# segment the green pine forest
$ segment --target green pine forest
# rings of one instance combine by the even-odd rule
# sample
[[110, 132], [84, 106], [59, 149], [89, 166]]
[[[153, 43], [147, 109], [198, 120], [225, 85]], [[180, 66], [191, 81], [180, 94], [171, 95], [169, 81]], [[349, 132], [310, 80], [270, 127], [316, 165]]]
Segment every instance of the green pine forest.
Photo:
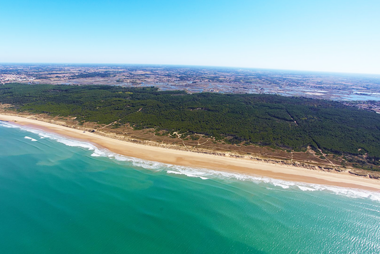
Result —
[[287, 97], [275, 95], [255, 94], [228, 94], [206, 93], [188, 94], [184, 91], [158, 91], [156, 87], [133, 88], [126, 88], [118, 86], [85, 86], [6, 84], [0, 86], [0, 102], [13, 105], [16, 110], [37, 113], [45, 113], [55, 116], [69, 116], [76, 117], [81, 122], [87, 121], [108, 124], [118, 120], [118, 125], [129, 124], [137, 129], [154, 128], [158, 131], [163, 130], [170, 132], [176, 131], [185, 137], [195, 133], [204, 135], [233, 144], [253, 144], [303, 152], [308, 146], [335, 154], [365, 155], [367, 162], [379, 166], [380, 152], [380, 115], [375, 113], [346, 106], [339, 102], [298, 97]]

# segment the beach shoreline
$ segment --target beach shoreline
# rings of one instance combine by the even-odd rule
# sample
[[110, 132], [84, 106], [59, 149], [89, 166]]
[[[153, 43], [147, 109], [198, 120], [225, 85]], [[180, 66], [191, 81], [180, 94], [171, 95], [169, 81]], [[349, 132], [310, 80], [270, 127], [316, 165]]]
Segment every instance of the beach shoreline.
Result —
[[72, 138], [93, 143], [97, 146], [118, 154], [150, 161], [195, 168], [204, 168], [219, 171], [271, 178], [288, 181], [352, 188], [380, 192], [380, 181], [378, 180], [353, 175], [346, 172], [327, 172], [319, 170], [314, 170], [288, 165], [274, 164], [260, 161], [237, 158], [219, 156], [203, 153], [198, 153], [187, 151], [147, 145], [130, 142], [100, 135], [90, 132], [50, 123], [16, 115], [0, 114], [0, 120], [9, 122], [13, 124], [28, 126]]

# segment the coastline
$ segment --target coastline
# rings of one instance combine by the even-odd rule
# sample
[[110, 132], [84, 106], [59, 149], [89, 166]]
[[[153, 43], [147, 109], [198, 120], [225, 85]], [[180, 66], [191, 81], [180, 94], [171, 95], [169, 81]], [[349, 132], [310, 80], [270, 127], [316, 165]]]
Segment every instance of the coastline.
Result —
[[281, 180], [325, 185], [361, 189], [372, 191], [380, 192], [380, 181], [375, 179], [366, 178], [352, 175], [346, 172], [326, 172], [318, 170], [313, 170], [287, 165], [272, 164], [270, 163], [237, 158], [216, 156], [215, 155], [185, 151], [133, 143], [99, 135], [95, 133], [88, 132], [63, 126], [14, 115], [10, 115], [0, 114], [0, 120], [9, 122], [15, 124], [33, 127], [49, 132], [53, 132], [64, 136], [90, 142], [102, 148], [105, 148], [115, 153], [131, 157], [168, 164], [197, 168], [203, 168], [227, 172], [266, 177]]

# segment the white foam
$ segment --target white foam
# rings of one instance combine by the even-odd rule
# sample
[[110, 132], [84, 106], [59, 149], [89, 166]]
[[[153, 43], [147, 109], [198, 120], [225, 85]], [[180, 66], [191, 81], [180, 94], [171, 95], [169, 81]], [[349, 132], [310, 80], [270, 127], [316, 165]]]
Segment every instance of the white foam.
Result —
[[10, 124], [8, 122], [0, 121], [0, 125], [1, 127], [10, 128], [20, 128], [20, 127], [16, 125]]
[[179, 172], [168, 170], [167, 173], [172, 174], [182, 174]]
[[[172, 169], [175, 169], [173, 170], [167, 170], [166, 172], [170, 174], [187, 175], [185, 176], [199, 178], [203, 180], [209, 179], [207, 178], [209, 177], [205, 177], [206, 173], [202, 172], [197, 170], [189, 172], [186, 170], [191, 168], [182, 167], [178, 166], [170, 165]], [[167, 168], [169, 165], [166, 165]]]
[[311, 188], [303, 186], [297, 186], [300, 190], [305, 191], [316, 191], [316, 189]]
[[72, 147], [78, 147], [92, 151], [91, 157], [106, 157], [123, 162], [130, 162], [133, 166], [158, 171], [163, 171], [169, 174], [182, 175], [199, 178], [204, 180], [209, 179], [217, 179], [230, 180], [247, 181], [259, 184], [263, 183], [284, 189], [297, 189], [303, 191], [324, 191], [352, 198], [365, 198], [380, 202], [380, 193], [357, 189], [331, 186], [316, 184], [294, 182], [275, 179], [260, 176], [248, 175], [213, 170], [200, 168], [194, 168], [161, 163], [152, 161], [148, 161], [140, 159], [117, 154], [105, 149], [101, 149], [90, 143], [67, 138], [61, 136], [56, 134], [44, 132], [40, 130], [27, 127], [14, 125], [0, 121], [0, 126], [8, 128], [18, 128], [39, 135], [40, 138], [48, 138]]
[[380, 193], [357, 189], [340, 187], [331, 186], [316, 184], [304, 183], [287, 181], [281, 180], [258, 176], [248, 175], [217, 171], [205, 169], [196, 169], [170, 165], [170, 170], [165, 171], [170, 174], [179, 174], [186, 175], [191, 177], [195, 177], [211, 179], [215, 178], [222, 179], [229, 179], [243, 181], [248, 181], [256, 183], [264, 183], [284, 189], [298, 189], [302, 191], [324, 191], [347, 197], [354, 198], [367, 198], [376, 201], [380, 202]]
[[28, 136], [26, 136], [23, 138], [30, 140], [34, 142], [38, 140], [32, 138]]
[[[102, 152], [94, 145], [92, 143], [86, 142], [64, 137], [56, 134], [45, 132], [41, 130], [32, 128], [30, 127], [14, 125], [6, 122], [1, 122], [0, 120], [0, 127], [11, 128], [15, 128], [27, 131], [34, 134], [38, 135], [41, 139], [48, 138], [64, 144], [68, 146], [75, 147], [80, 147], [89, 150], [93, 150], [95, 154], [101, 154]], [[26, 139], [30, 139], [33, 141], [38, 141], [27, 136], [25, 136]]]

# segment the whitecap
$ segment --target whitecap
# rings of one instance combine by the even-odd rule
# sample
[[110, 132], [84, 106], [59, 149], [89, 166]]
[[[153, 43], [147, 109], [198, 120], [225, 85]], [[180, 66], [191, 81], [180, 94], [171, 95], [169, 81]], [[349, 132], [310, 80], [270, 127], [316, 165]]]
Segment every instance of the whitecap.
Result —
[[23, 138], [30, 140], [34, 142], [38, 140], [32, 138], [28, 136], [26, 136]]
[[317, 191], [315, 190], [317, 189], [308, 187], [302, 186], [297, 186], [300, 190], [305, 191]]
[[19, 126], [12, 124], [7, 123], [9, 122], [0, 121], [0, 127], [11, 128], [19, 128]]

